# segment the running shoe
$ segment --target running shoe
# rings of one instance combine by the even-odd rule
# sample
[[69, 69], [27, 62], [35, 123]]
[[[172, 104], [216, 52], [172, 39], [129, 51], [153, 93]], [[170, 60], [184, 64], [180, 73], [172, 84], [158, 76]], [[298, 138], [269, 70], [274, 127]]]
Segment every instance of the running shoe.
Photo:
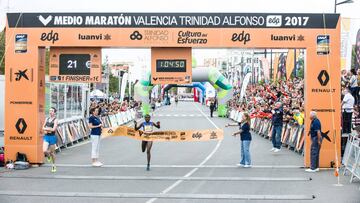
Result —
[[270, 151], [271, 152], [272, 152], [277, 149], [273, 147]]
[[54, 173], [57, 171], [56, 166], [54, 164], [51, 169], [51, 172]]
[[251, 168], [253, 166], [249, 165], [245, 165], [244, 168]]
[[275, 148], [274, 153], [277, 153], [281, 151], [281, 149], [276, 149]]
[[310, 169], [312, 168], [304, 170], [307, 172], [311, 172], [311, 173], [319, 171], [319, 169]]
[[246, 166], [243, 164], [237, 164], [237, 166], [242, 167]]
[[100, 167], [104, 165], [100, 162], [98, 161], [93, 163], [92, 162], [92, 166], [96, 167]]
[[52, 163], [53, 161], [52, 157], [51, 156], [47, 156], [47, 161], [48, 163]]

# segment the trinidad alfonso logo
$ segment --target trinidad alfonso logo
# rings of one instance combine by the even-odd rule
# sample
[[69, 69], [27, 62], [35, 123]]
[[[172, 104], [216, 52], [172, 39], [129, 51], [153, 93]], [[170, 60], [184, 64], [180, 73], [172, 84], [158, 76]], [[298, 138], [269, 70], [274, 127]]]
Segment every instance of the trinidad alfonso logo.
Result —
[[41, 15], [38, 17], [40, 21], [41, 21], [44, 26], [48, 26], [46, 25], [51, 21], [53, 17], [50, 15], [46, 18], [45, 18]]

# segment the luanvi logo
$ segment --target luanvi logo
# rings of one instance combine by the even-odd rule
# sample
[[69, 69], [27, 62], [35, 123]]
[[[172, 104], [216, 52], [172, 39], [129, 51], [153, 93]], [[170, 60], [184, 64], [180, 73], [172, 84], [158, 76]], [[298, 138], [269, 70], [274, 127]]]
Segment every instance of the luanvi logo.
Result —
[[23, 118], [19, 118], [15, 125], [15, 127], [16, 129], [19, 134], [23, 134], [25, 131], [27, 127], [27, 125], [24, 119]]
[[38, 17], [41, 23], [45, 26], [47, 26], [47, 25], [53, 18], [50, 14], [49, 16], [45, 18], [41, 15], [39, 16]]
[[212, 131], [210, 135], [210, 139], [217, 139], [217, 135], [216, 132]]
[[130, 39], [133, 40], [141, 40], [143, 36], [142, 37], [142, 33], [141, 35], [139, 31], [135, 31], [130, 35]]
[[231, 40], [234, 42], [239, 41], [239, 42], [243, 42], [244, 45], [251, 40], [250, 34], [249, 33], [245, 33], [245, 31], [243, 31], [239, 33], [234, 33], [232, 36]]
[[78, 39], [81, 40], [111, 40], [111, 35], [107, 34], [102, 35], [104, 34], [91, 35], [85, 34], [86, 35], [82, 34], [78, 34]]
[[55, 32], [52, 29], [51, 32], [47, 33], [42, 33], [40, 39], [42, 41], [48, 41], [52, 42], [53, 45], [55, 42], [59, 40], [59, 34]]
[[302, 35], [294, 35], [296, 34], [290, 35], [275, 35], [271, 34], [271, 40], [274, 41], [304, 41], [305, 39], [306, 38]]
[[321, 70], [317, 78], [318, 78], [318, 80], [321, 85], [322, 86], [326, 86], [329, 81], [330, 77], [329, 79], [329, 75], [326, 70]]

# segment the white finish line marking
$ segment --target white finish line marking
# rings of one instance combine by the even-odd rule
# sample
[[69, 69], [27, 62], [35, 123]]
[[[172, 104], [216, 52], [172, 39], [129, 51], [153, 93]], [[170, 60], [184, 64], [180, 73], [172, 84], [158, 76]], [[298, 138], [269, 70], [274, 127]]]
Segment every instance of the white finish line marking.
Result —
[[311, 200], [315, 199], [315, 195], [249, 195], [227, 194], [165, 194], [143, 193], [102, 193], [90, 192], [92, 193], [84, 192], [53, 192], [17, 191], [11, 191], [1, 190], [0, 195], [7, 196], [32, 196], [55, 197], [81, 197], [104, 198], [143, 198], [180, 199], [207, 199], [230, 200]]
[[311, 181], [312, 179], [308, 177], [187, 177], [165, 176], [152, 176], [154, 177], [148, 176], [81, 176], [75, 175], [77, 176], [71, 175], [15, 175], [3, 174], [5, 175], [0, 175], [0, 179], [14, 179], [18, 178], [23, 179], [57, 179], [80, 180], [152, 180], [167, 181], [172, 180], [195, 181]]
[[[237, 168], [242, 169], [242, 168], [236, 165], [151, 165], [152, 168]], [[253, 165], [252, 168], [265, 169], [303, 169], [304, 167], [305, 166], [289, 165]], [[146, 165], [104, 165], [100, 168], [142, 168], [146, 167]], [[95, 168], [90, 164], [55, 164], [59, 167], [70, 167], [89, 168]], [[49, 164], [44, 164], [43, 166], [47, 167], [51, 167], [53, 165]], [[324, 169], [319, 169], [322, 170]]]
[[[203, 166], [216, 152], [220, 146], [222, 142], [222, 140], [220, 140], [212, 151], [199, 165], [199, 166]], [[183, 182], [185, 180], [179, 180], [161, 192], [160, 194], [164, 195]], [[210, 120], [200, 108], [194, 104], [193, 104], [208, 121], [217, 129], [220, 129], [214, 122]], [[199, 168], [200, 167], [197, 167], [195, 168], [185, 175], [182, 177], [186, 178], [189, 177], [196, 172]], [[152, 203], [157, 200], [155, 199], [157, 198], [153, 198], [146, 202], [147, 203]]]

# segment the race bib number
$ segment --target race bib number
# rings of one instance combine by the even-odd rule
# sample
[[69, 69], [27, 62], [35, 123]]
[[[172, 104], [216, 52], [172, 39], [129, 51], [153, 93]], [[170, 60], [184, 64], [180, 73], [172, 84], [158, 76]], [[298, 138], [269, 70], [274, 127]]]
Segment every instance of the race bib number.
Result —
[[153, 130], [153, 126], [151, 125], [145, 125], [144, 127], [144, 131], [147, 132], [152, 132]]

